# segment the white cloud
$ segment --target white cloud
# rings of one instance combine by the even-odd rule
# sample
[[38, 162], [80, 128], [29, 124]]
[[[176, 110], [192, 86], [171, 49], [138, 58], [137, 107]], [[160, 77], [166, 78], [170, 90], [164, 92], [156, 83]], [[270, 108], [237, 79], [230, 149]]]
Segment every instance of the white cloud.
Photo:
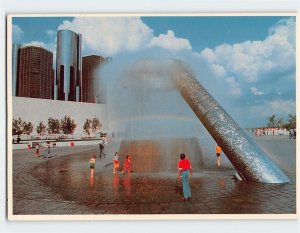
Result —
[[56, 43], [51, 43], [47, 44], [43, 42], [39, 41], [33, 41], [29, 42], [22, 44], [22, 47], [30, 46], [34, 46], [43, 48], [53, 53], [53, 65], [55, 65], [56, 61]]
[[22, 47], [32, 46], [41, 47], [45, 48], [46, 46], [47, 45], [43, 42], [39, 41], [32, 41], [30, 42], [29, 42], [22, 44]]
[[263, 117], [267, 117], [273, 114], [277, 115], [286, 116], [289, 114], [295, 114], [296, 110], [296, 101], [290, 100], [286, 100], [279, 99], [269, 102], [264, 103], [266, 104], [257, 105], [250, 107], [250, 113], [248, 114], [255, 114], [260, 115]]
[[217, 64], [212, 64], [211, 67], [212, 65], [212, 69], [214, 73], [217, 77], [225, 77], [226, 73], [226, 72], [225, 68], [221, 65]]
[[51, 43], [47, 44], [43, 42], [39, 41], [32, 41], [30, 42], [29, 42], [22, 44], [22, 47], [31, 46], [41, 47], [50, 51], [53, 53], [55, 52], [56, 48], [54, 43]]
[[251, 87], [250, 89], [253, 94], [253, 95], [260, 96], [264, 94], [264, 92], [262, 91], [257, 91], [259, 90], [255, 87]]
[[[295, 18], [289, 18], [278, 22], [275, 26], [270, 29], [267, 37], [261, 41], [245, 41], [241, 43], [231, 44], [222, 44], [212, 49], [206, 48], [200, 54], [208, 63], [211, 69], [217, 77], [227, 79], [225, 78], [233, 76], [236, 78], [235, 82], [241, 85], [244, 83], [254, 83], [259, 81], [264, 78], [269, 78], [271, 83], [274, 75], [266, 75], [268, 74], [288, 71], [295, 68]], [[262, 93], [253, 89], [252, 93], [256, 95]]]
[[104, 56], [111, 56], [124, 51], [136, 51], [138, 50], [156, 46], [175, 51], [186, 49], [191, 50], [191, 45], [187, 39], [175, 37], [174, 32], [170, 30], [166, 34], [162, 34], [157, 37], [154, 37], [153, 30], [138, 17], [78, 17], [71, 21], [65, 21], [60, 25], [58, 29], [68, 29], [76, 32], [82, 34], [84, 51], [94, 51]]
[[157, 46], [170, 50], [174, 50], [176, 51], [185, 49], [186, 50], [191, 50], [192, 48], [190, 44], [189, 40], [188, 40], [184, 38], [177, 38], [172, 30], [168, 30], [167, 33], [168, 34], [161, 34], [157, 37], [153, 37], [149, 44], [149, 47]]
[[228, 84], [230, 88], [229, 89], [229, 93], [233, 95], [233, 96], [237, 96], [238, 97], [242, 95], [242, 92], [237, 82], [236, 83], [236, 79], [233, 77], [227, 77], [226, 79], [226, 83]]
[[76, 32], [82, 34], [83, 40], [83, 47], [87, 49], [94, 50], [100, 53], [105, 56], [109, 55], [113, 55], [121, 51], [135, 51], [145, 46], [149, 42], [153, 35], [152, 29], [142, 22], [141, 18], [135, 17], [78, 17], [71, 21], [65, 21], [60, 25], [58, 29], [68, 29]]
[[295, 49], [296, 46], [295, 41], [295, 29], [296, 23], [294, 18], [290, 18], [288, 19], [284, 19], [279, 21], [275, 26], [271, 27], [269, 31], [270, 39], [276, 41], [274, 40], [281, 41], [284, 45], [286, 42], [286, 41], [290, 42], [289, 45], [290, 45]]
[[208, 62], [213, 63], [216, 61], [217, 57], [215, 53], [212, 49], [206, 48], [201, 52], [201, 54]]
[[[295, 42], [295, 17], [286, 19], [280, 21], [269, 30], [268, 35], [264, 40], [258, 41], [250, 41], [250, 40], [234, 44], [222, 44], [213, 48], [206, 48], [200, 52], [200, 56], [207, 62], [208, 66], [217, 79], [219, 83], [224, 83], [224, 86], [233, 97], [237, 97], [252, 98], [246, 95], [247, 91], [242, 91], [249, 88], [254, 96], [258, 96], [270, 94], [270, 91], [263, 92], [254, 86], [260, 86], [260, 82], [268, 83], [268, 90], [272, 89], [272, 84], [284, 82], [278, 80], [281, 78], [294, 83], [295, 75], [288, 75], [291, 73], [295, 72], [295, 59], [296, 55]], [[284, 94], [286, 92], [287, 86], [282, 86]], [[280, 78], [280, 74], [285, 76]], [[252, 85], [249, 87], [249, 82]]]
[[51, 38], [56, 36], [57, 32], [53, 30], [46, 30], [46, 34], [51, 37]]
[[17, 25], [12, 24], [12, 38], [13, 42], [19, 42], [24, 33], [22, 29]]
[[269, 105], [270, 105], [272, 111], [276, 113], [276, 112], [281, 113], [287, 114], [291, 113], [291, 109], [296, 110], [296, 102], [291, 100], [282, 100], [281, 99], [277, 100], [271, 101]]

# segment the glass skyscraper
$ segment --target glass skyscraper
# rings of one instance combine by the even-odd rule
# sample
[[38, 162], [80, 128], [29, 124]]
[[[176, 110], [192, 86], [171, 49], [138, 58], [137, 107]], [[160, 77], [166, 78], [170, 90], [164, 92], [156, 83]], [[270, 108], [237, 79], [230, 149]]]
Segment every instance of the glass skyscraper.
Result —
[[53, 53], [43, 48], [34, 46], [28, 46], [22, 47], [16, 46], [14, 53], [18, 54], [17, 59], [16, 71], [12, 71], [16, 73], [16, 78], [13, 82], [13, 92], [15, 92], [15, 96], [35, 98], [53, 99], [53, 81], [54, 77], [53, 64]]
[[12, 50], [12, 96], [17, 96], [17, 85], [18, 73], [19, 55], [19, 50], [21, 46], [22, 45], [18, 44], [13, 43]]
[[100, 73], [99, 70], [102, 65], [107, 61], [106, 59], [100, 56], [94, 55], [89, 55], [91, 56], [86, 56], [82, 58], [82, 102], [97, 103], [96, 96], [99, 91], [101, 88], [99, 80], [101, 78], [99, 77]]
[[58, 30], [57, 35], [56, 74], [55, 94], [54, 98], [58, 100], [73, 101], [82, 101], [82, 83], [81, 74], [82, 70], [81, 53], [82, 39], [81, 35], [69, 30]]

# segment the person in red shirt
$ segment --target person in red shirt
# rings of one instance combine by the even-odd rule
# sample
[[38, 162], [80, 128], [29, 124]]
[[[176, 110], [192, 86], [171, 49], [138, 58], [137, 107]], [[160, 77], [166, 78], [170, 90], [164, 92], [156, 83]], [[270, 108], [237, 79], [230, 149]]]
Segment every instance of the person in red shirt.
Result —
[[124, 167], [122, 171], [122, 173], [123, 175], [125, 170], [126, 171], [129, 173], [131, 172], [130, 167], [130, 155], [127, 155], [124, 162]]
[[179, 172], [178, 175], [178, 180], [182, 179], [181, 180], [182, 182], [183, 194], [183, 200], [185, 201], [191, 198], [191, 192], [189, 182], [189, 177], [193, 176], [192, 175], [192, 171], [191, 166], [189, 160], [185, 158], [185, 154], [181, 153], [183, 154], [180, 154], [180, 159], [181, 159], [178, 164], [178, 168]]

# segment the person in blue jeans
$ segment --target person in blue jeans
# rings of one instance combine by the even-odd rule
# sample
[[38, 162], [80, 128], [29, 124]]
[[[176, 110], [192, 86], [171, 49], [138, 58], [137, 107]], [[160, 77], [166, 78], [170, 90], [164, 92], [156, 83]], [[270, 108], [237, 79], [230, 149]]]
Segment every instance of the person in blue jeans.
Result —
[[180, 154], [180, 159], [181, 159], [178, 164], [178, 169], [179, 171], [178, 176], [178, 180], [180, 180], [181, 179], [183, 191], [183, 200], [186, 201], [190, 198], [191, 198], [191, 192], [189, 182], [189, 177], [193, 176], [192, 175], [192, 171], [191, 166], [189, 160], [185, 158], [185, 154], [181, 153], [183, 154]]

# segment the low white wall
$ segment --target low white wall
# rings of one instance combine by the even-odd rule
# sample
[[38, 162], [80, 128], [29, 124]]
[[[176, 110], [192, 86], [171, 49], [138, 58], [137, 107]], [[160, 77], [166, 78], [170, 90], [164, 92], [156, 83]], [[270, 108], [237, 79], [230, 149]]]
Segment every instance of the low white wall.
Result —
[[83, 129], [83, 125], [86, 119], [88, 118], [92, 119], [94, 116], [98, 117], [102, 125], [101, 131], [107, 131], [107, 111], [106, 104], [98, 104], [66, 101], [49, 100], [33, 98], [17, 97], [12, 97], [12, 118], [16, 119], [20, 117], [23, 121], [30, 121], [34, 127], [32, 135], [37, 135], [36, 131], [36, 127], [41, 120], [47, 126], [49, 116], [50, 117], [58, 119], [62, 119], [66, 115], [70, 115], [72, 119], [74, 119], [77, 125], [76, 130], [75, 128], [74, 136], [84, 134]]
[[[76, 146], [89, 145], [97, 145], [101, 142], [102, 144], [102, 140], [91, 140], [89, 141], [74, 141], [74, 145]], [[27, 148], [28, 143], [31, 147], [32, 143], [33, 142], [26, 141], [22, 141], [21, 144], [13, 144], [13, 149], [27, 149]], [[61, 142], [56, 142], [56, 147], [69, 147], [71, 142], [72, 141], [65, 141]], [[41, 141], [43, 142], [38, 141], [40, 146], [46, 147], [47, 144], [46, 141]], [[52, 147], [52, 143], [51, 141], [51, 145]]]

